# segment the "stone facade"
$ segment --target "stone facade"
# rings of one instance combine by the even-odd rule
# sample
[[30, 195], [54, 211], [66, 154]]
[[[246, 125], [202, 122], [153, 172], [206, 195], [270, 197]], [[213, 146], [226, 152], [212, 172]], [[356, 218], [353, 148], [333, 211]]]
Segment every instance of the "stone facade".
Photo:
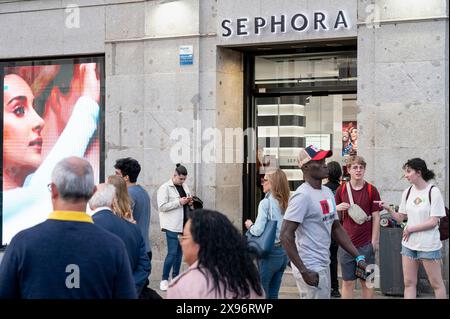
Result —
[[[193, 193], [204, 199], [205, 206], [225, 212], [237, 227], [241, 228], [243, 200], [242, 164], [201, 162], [201, 154], [209, 140], [201, 140], [203, 133], [209, 128], [218, 128], [223, 134], [226, 128], [239, 128], [243, 126], [243, 54], [232, 47], [268, 43], [357, 38], [358, 47], [358, 125], [360, 129], [359, 151], [368, 161], [368, 179], [378, 186], [385, 200], [397, 203], [402, 190], [408, 185], [402, 177], [401, 166], [409, 158], [417, 156], [424, 158], [437, 173], [437, 186], [442, 190], [448, 206], [449, 189], [448, 90], [448, 1], [429, 1], [426, 10], [406, 10], [395, 0], [298, 1], [280, 0], [185, 0], [163, 3], [159, 0], [70, 0], [0, 1], [0, 59], [15, 59], [104, 53], [106, 68], [105, 93], [106, 97], [105, 126], [106, 176], [113, 173], [113, 164], [118, 157], [133, 156], [144, 165], [139, 181], [152, 196], [151, 237], [156, 268], [165, 255], [165, 238], [160, 231], [156, 203], [156, 189], [171, 176], [175, 166], [170, 159], [171, 148], [179, 141], [170, 136], [176, 128], [185, 128], [188, 135], [191, 163], [186, 164], [189, 174], [188, 183]], [[273, 14], [276, 20], [286, 14], [288, 31], [282, 35], [267, 31], [255, 36], [253, 19], [244, 20], [249, 36], [223, 38], [221, 24], [224, 19], [235, 20], [244, 17], [263, 17], [268, 22]], [[293, 14], [305, 14], [312, 24], [311, 13], [320, 10], [327, 14], [329, 30], [295, 32], [290, 25]], [[180, 45], [193, 45], [193, 65], [179, 65], [179, 49]], [[339, 10], [344, 11], [350, 27], [336, 30], [332, 28]], [[69, 4], [78, 5], [80, 28], [69, 28], [74, 10]], [[448, 278], [448, 242], [446, 248], [446, 278]], [[236, 151], [232, 148], [223, 148], [222, 154]]]

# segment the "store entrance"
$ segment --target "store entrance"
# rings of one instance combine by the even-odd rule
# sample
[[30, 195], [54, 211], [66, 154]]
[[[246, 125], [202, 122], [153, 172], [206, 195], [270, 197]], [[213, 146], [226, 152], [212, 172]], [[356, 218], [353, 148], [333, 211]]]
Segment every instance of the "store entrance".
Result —
[[287, 175], [291, 193], [302, 183], [303, 178], [301, 170], [297, 167], [297, 157], [300, 148], [313, 145], [319, 148], [333, 150], [333, 159], [343, 164], [343, 125], [350, 123], [356, 127], [356, 51], [341, 52], [252, 56], [247, 57], [247, 93], [244, 120], [247, 128], [253, 128], [256, 133], [255, 138], [246, 141], [245, 148], [247, 162], [245, 163], [243, 180], [244, 184], [244, 213], [243, 220], [256, 218], [259, 201], [264, 198], [261, 183], [266, 171], [275, 168], [281, 168]]

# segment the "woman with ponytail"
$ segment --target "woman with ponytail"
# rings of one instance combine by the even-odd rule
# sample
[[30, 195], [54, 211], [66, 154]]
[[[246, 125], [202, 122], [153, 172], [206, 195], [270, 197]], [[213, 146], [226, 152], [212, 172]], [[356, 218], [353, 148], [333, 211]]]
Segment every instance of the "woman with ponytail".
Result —
[[395, 212], [384, 202], [380, 200], [380, 205], [392, 214], [394, 219], [401, 223], [407, 218], [407, 224], [404, 228], [401, 253], [402, 259], [404, 282], [404, 297], [409, 299], [416, 298], [416, 291], [418, 270], [420, 261], [423, 264], [436, 298], [443, 299], [447, 298], [446, 291], [442, 277], [441, 270], [441, 262], [442, 256], [440, 250], [442, 246], [438, 225], [440, 218], [446, 216], [444, 202], [441, 193], [437, 187], [428, 182], [436, 177], [434, 172], [428, 169], [425, 161], [419, 158], [414, 158], [407, 161], [403, 166], [405, 178], [412, 184], [403, 193], [401, 203], [399, 207], [399, 212]]

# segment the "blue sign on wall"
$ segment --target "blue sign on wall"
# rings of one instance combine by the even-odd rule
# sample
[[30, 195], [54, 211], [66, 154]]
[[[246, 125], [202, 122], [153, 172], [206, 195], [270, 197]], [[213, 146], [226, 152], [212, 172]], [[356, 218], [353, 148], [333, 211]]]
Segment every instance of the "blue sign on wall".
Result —
[[179, 54], [180, 60], [180, 65], [192, 65], [193, 63], [193, 46], [191, 45], [182, 45], [184, 46], [180, 46]]

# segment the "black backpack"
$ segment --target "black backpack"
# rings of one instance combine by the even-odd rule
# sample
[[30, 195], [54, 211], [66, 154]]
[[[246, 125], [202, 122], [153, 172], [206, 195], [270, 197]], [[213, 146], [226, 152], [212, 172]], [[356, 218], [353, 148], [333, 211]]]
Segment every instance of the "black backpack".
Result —
[[[439, 224], [440, 240], [443, 241], [448, 239], [449, 237], [449, 210], [446, 206], [445, 208], [446, 216], [440, 218]], [[431, 196], [432, 188], [436, 186], [432, 185], [430, 188], [428, 196], [430, 205], [431, 205]], [[406, 197], [405, 202], [408, 200], [412, 187], [413, 186], [410, 186], [407, 193]]]

